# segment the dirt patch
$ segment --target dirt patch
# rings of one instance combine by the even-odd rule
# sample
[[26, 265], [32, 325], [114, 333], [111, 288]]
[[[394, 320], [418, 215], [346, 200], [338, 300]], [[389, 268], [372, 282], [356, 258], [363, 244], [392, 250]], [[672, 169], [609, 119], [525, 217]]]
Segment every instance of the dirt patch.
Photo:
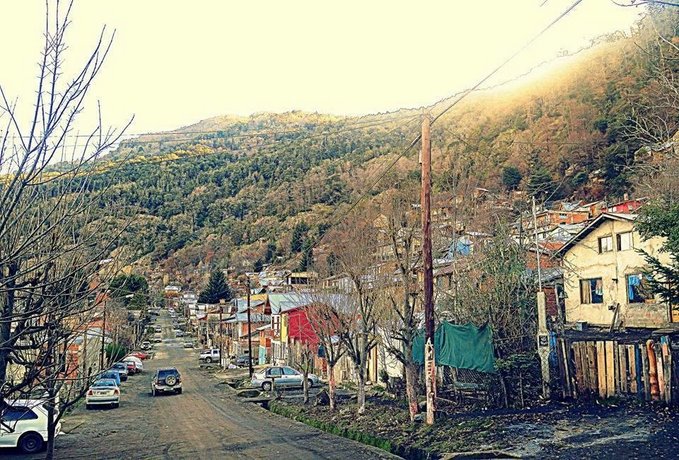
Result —
[[410, 422], [404, 403], [376, 396], [369, 399], [365, 415], [357, 415], [356, 405], [349, 400], [344, 400], [337, 411], [331, 413], [328, 408], [301, 404], [290, 400], [272, 401], [269, 406], [270, 410], [332, 433], [358, 440], [410, 459], [437, 458], [524, 458], [632, 458], [643, 457], [649, 448], [660, 458], [673, 458], [673, 446], [677, 441], [679, 415], [674, 410], [631, 403], [614, 405], [594, 403], [573, 405], [552, 403], [524, 410], [480, 410], [472, 411], [452, 406], [443, 407], [434, 427]]

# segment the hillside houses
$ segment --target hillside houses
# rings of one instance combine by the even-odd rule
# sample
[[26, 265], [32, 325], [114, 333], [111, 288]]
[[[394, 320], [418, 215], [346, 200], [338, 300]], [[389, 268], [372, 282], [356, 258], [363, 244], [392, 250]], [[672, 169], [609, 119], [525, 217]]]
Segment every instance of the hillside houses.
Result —
[[[648, 294], [644, 276], [645, 261], [640, 249], [657, 256], [662, 241], [658, 239], [643, 241], [634, 226], [642, 200], [628, 199], [610, 205], [605, 202], [562, 202], [552, 204], [550, 208], [522, 215], [509, 230], [506, 244], [519, 244], [525, 254], [525, 279], [539, 280], [545, 300], [548, 331], [560, 340], [570, 340], [565, 347], [575, 344], [585, 329], [598, 337], [612, 337], [629, 329], [646, 329], [648, 338], [656, 329], [671, 327], [678, 318], [657, 298]], [[301, 365], [302, 349], [312, 349], [314, 372], [328, 379], [324, 350], [314, 332], [312, 313], [320, 292], [340, 294], [351, 298], [354, 286], [348, 274], [339, 273], [322, 278], [312, 272], [294, 272], [269, 266], [260, 273], [250, 274], [253, 285], [249, 295], [242, 296], [221, 307], [221, 323], [218, 317], [220, 310], [195, 303], [195, 299], [184, 299], [185, 304], [205, 322], [206, 344], [213, 346], [222, 340], [228, 356], [240, 356], [252, 352], [255, 365], [280, 364]], [[473, 277], [483, 283], [484, 276], [475, 266], [476, 257], [491, 243], [496, 244], [497, 237], [485, 227], [474, 228], [453, 223], [454, 211], [442, 206], [436, 222], [440, 231], [434, 247], [434, 287], [437, 310], [456, 299], [458, 283], [465, 277]], [[362, 280], [370, 290], [402, 289], [398, 261], [394, 255], [386, 218], [381, 217], [372, 222], [378, 229], [371, 249], [373, 265], [366, 268]], [[403, 367], [387, 350], [389, 332], [376, 328], [371, 332], [377, 339], [367, 358], [368, 382], [377, 383], [380, 375], [398, 378], [403, 374]], [[335, 382], [355, 379], [355, 366], [346, 355], [335, 366]], [[409, 238], [415, 250], [419, 251], [419, 227], [395, 232], [397, 245]], [[410, 272], [416, 286], [422, 286], [421, 259], [417, 256], [411, 261]], [[422, 317], [422, 305], [416, 302], [416, 316]], [[492, 207], [488, 197], [485, 204]]]

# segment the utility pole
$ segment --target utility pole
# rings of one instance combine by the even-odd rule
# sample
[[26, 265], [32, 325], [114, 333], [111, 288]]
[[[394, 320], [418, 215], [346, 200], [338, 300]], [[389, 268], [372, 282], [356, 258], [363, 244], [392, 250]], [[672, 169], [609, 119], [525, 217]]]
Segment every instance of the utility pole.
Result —
[[431, 119], [429, 114], [425, 114], [422, 124], [421, 146], [421, 212], [423, 265], [424, 277], [423, 296], [425, 316], [425, 357], [426, 409], [426, 421], [427, 425], [433, 425], [435, 417], [436, 379], [436, 372], [434, 346], [434, 338], [435, 330], [434, 323], [433, 292], [433, 269], [431, 231], [431, 144], [430, 129]]
[[105, 299], [103, 302], [103, 321], [101, 333], [101, 342], [100, 361], [99, 363], [100, 367], [100, 371], [104, 369], [105, 344], [105, 340], [106, 318], [106, 306], [107, 302]]
[[248, 337], [248, 363], [249, 375], [251, 379], [253, 375], [252, 353], [251, 332], [251, 314], [250, 310], [251, 306], [250, 293], [250, 280], [248, 275], [246, 273], [247, 297], [247, 315]]
[[536, 268], [538, 281], [538, 291], [542, 292], [541, 267], [541, 259], [539, 241], [538, 237], [537, 216], [536, 203], [534, 195], [532, 198], [532, 215], [533, 219], [534, 233], [536, 253], [536, 260], [537, 264]]
[[220, 360], [220, 366], [224, 368], [224, 350], [223, 343], [224, 339], [223, 334], [223, 325], [222, 321], [223, 317], [223, 310], [225, 299], [220, 299], [219, 322], [219, 338]]

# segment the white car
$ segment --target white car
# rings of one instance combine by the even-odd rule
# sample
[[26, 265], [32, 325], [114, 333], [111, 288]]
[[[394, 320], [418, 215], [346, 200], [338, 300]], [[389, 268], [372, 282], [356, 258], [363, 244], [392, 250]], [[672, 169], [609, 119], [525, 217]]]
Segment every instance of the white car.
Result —
[[86, 408], [88, 409], [95, 405], [108, 405], [114, 408], [119, 407], [120, 401], [120, 390], [116, 383], [116, 381], [112, 379], [100, 379], [95, 381], [86, 393]]
[[[18, 448], [27, 454], [32, 454], [42, 450], [48, 439], [48, 433], [47, 429], [48, 421], [47, 409], [45, 405], [46, 401], [36, 400], [17, 400], [8, 403], [0, 413], [0, 447]], [[54, 434], [59, 435], [61, 428], [61, 422], [58, 422]]]
[[217, 347], [212, 349], [205, 349], [201, 351], [199, 356], [199, 360], [207, 363], [218, 362], [220, 361], [220, 351]]
[[137, 373], [141, 373], [143, 370], [143, 363], [141, 359], [135, 356], [127, 356], [121, 361], [126, 363], [129, 362], [133, 362], [135, 366], [136, 372]]

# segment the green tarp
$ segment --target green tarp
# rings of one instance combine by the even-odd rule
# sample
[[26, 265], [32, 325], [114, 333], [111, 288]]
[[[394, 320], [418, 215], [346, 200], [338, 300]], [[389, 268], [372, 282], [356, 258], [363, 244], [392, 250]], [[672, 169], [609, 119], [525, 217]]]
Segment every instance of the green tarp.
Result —
[[[492, 332], [490, 326], [487, 324], [478, 328], [472, 324], [458, 325], [445, 322], [439, 325], [435, 333], [435, 361], [438, 366], [448, 366], [463, 369], [469, 369], [489, 373], [496, 373], [492, 342]], [[422, 331], [415, 339], [413, 345], [413, 355], [414, 361], [420, 364], [424, 364], [424, 332]]]

